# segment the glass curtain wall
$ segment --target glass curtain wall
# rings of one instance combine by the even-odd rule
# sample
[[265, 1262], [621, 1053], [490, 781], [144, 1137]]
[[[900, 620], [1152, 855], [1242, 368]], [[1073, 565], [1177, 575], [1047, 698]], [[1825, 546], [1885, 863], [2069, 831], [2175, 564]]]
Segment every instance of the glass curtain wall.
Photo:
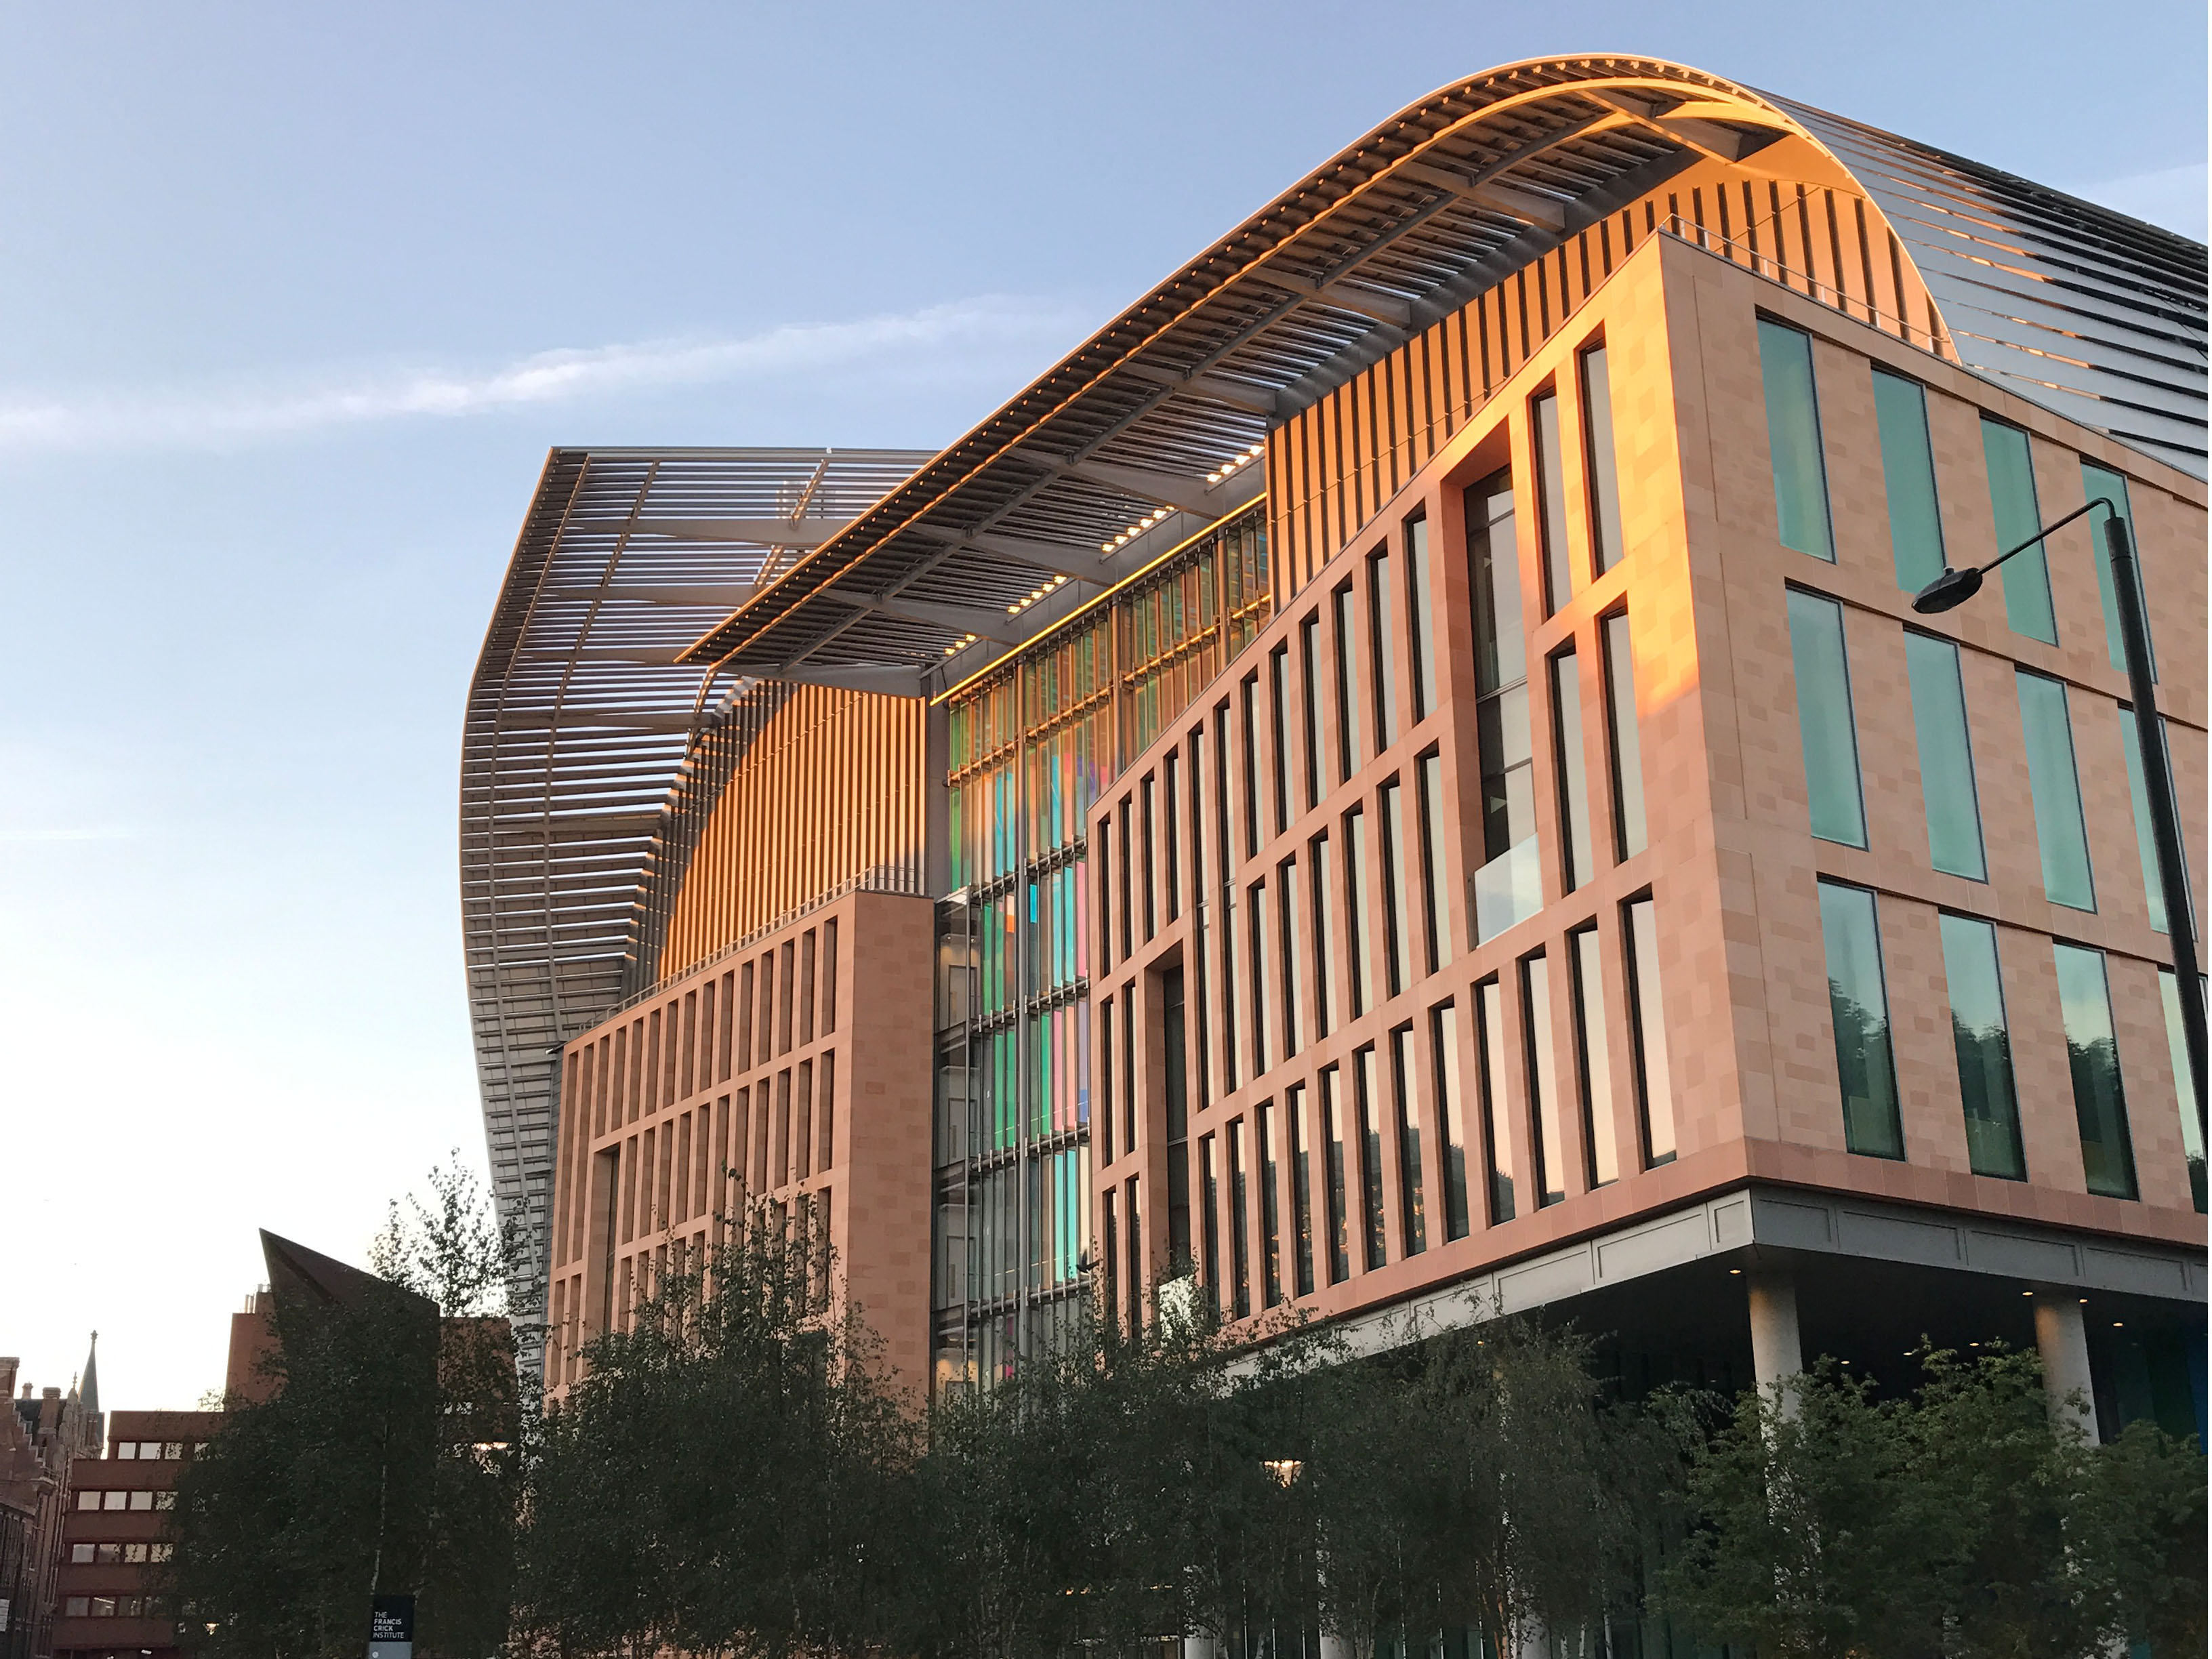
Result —
[[1534, 803], [1526, 651], [1511, 477], [1502, 471], [1467, 490], [1465, 508], [1474, 633], [1482, 852], [1474, 880], [1475, 940], [1481, 943], [1536, 913], [1543, 902]]
[[[1087, 1000], [1093, 952], [1109, 951], [1116, 907], [1099, 903], [1090, 881], [1089, 813], [1125, 758], [1149, 745], [1258, 631], [1272, 609], [1262, 502], [1187, 544], [945, 698], [948, 879], [956, 898], [940, 908], [940, 957], [969, 988], [959, 999], [940, 996], [935, 1317], [939, 1383], [999, 1379], [1078, 1316], [1089, 1279], [1091, 1019]], [[1127, 905], [1127, 863], [1115, 875], [1113, 897]]]

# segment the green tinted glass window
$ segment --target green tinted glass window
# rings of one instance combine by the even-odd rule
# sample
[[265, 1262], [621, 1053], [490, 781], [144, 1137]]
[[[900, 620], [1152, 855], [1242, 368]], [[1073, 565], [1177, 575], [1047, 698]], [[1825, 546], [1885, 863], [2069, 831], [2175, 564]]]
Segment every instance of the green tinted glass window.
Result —
[[2060, 992], [2086, 1182], [2091, 1194], [2133, 1199], [2137, 1194], [2103, 956], [2094, 950], [2054, 942], [2054, 958]]
[[1899, 1159], [1904, 1154], [1874, 895], [1862, 889], [1820, 882], [1819, 894], [1847, 1146], [1852, 1152]]
[[[2104, 515], [2099, 514], [2090, 517], [2094, 562], [2106, 626], [2109, 659], [2114, 670], [2125, 672], [2125, 660]], [[2107, 501], [2121, 520], [2127, 524], [2132, 539], [2134, 531], [2126, 480], [2120, 475], [2086, 459], [2081, 464], [2086, 499]], [[2137, 599], [2142, 599], [2140, 546], [2136, 547]], [[2151, 629], [2147, 601], [2143, 605], [2147, 637]], [[2154, 678], [2157, 676], [2154, 646], [2151, 653]]]
[[2021, 670], [2016, 676], [2040, 854], [2047, 896], [2053, 902], [2094, 912], [2094, 891], [2063, 684]]
[[[2207, 1208], [2206, 1161], [2203, 1132], [2194, 1109], [2194, 1090], [2176, 975], [2169, 969], [2159, 969], [2160, 992], [2169, 1042], [2169, 1058], [2182, 1129], [2182, 1136], [2195, 1208], [2202, 1214]], [[2203, 982], [2200, 976], [2200, 997]]]
[[[2040, 524], [2028, 436], [2019, 429], [1984, 418], [1981, 424], [1996, 532], [1996, 552], [2010, 549], [2035, 533]], [[2008, 624], [2013, 631], [2056, 645], [2057, 639], [2044, 547], [2039, 544], [2011, 558], [2001, 569]]]
[[1939, 919], [1971, 1165], [1976, 1173], [2017, 1180], [2026, 1178], [2008, 1026], [2004, 1009], [1996, 930], [1989, 922], [1946, 914]]
[[1978, 880], [1986, 879], [1985, 859], [1957, 647], [1948, 641], [1908, 630], [1905, 640], [1932, 867], [1936, 870]]
[[2150, 923], [2157, 932], [2167, 932], [2168, 923], [2152, 823], [2148, 807], [2142, 747], [2132, 709], [2124, 704], [2117, 708], [2120, 729], [2121, 744], [2126, 763], [2142, 869]]
[[1802, 331], [1760, 319], [1758, 331], [1780, 540], [1783, 545], [1832, 563], [1834, 557], [1809, 337]]
[[1942, 573], [1945, 561], [1923, 390], [1916, 381], [1875, 369], [1873, 380], [1894, 563], [1900, 587], [1916, 592]]
[[1813, 836], [1863, 848], [1867, 841], [1840, 606], [1819, 596], [1791, 588], [1787, 601]]

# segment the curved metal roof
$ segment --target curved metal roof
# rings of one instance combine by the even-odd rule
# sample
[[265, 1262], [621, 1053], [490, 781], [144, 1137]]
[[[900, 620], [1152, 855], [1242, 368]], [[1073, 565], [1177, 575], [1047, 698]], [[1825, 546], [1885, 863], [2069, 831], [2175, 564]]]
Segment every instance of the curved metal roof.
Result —
[[643, 891], [662, 836], [665, 809], [714, 676], [678, 663], [682, 647], [799, 554], [843, 526], [928, 458], [924, 452], [811, 449], [556, 449], [549, 456], [504, 579], [468, 696], [461, 764], [461, 885], [468, 989], [495, 1197], [502, 1219], [521, 1219], [540, 1242], [553, 1159], [557, 1049], [631, 990]]
[[[691, 647], [685, 659], [771, 676], [933, 666], [966, 642], [960, 606], [980, 617], [1020, 602], [1035, 568], [1006, 555], [1026, 549], [1089, 578], [1099, 548], [1163, 504], [1216, 517], [1231, 505], [1218, 475], [1269, 428], [1517, 268], [1704, 156], [1741, 161], [1785, 135], [1802, 139], [1892, 219], [1961, 341], [1964, 361], [2068, 416], [2202, 474], [2204, 421], [2204, 251], [2202, 246], [1953, 156], [1678, 64], [1629, 57], [1579, 57], [1513, 64], [1443, 88], [1387, 120], [1184, 266]], [[868, 598], [907, 614], [857, 612]]]

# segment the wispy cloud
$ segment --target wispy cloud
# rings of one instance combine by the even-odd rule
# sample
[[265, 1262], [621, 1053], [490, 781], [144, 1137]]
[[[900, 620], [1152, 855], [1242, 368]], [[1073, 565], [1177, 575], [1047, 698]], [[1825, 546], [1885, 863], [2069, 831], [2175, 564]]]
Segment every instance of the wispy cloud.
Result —
[[985, 296], [902, 313], [821, 324], [782, 325], [750, 336], [673, 339], [548, 350], [479, 370], [420, 365], [276, 382], [46, 396], [0, 392], [0, 451], [228, 446], [368, 422], [460, 417], [690, 385], [771, 380], [866, 362], [907, 374], [932, 364], [972, 373], [981, 361], [1033, 362], [1073, 339], [1085, 319], [1070, 304], [1013, 296]]

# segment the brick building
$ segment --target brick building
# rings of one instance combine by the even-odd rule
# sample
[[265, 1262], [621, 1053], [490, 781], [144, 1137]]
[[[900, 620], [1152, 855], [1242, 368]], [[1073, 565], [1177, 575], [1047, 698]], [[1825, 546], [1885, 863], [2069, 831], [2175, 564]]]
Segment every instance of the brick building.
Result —
[[220, 1412], [118, 1411], [112, 1414], [106, 1455], [80, 1459], [74, 1467], [71, 1495], [63, 1523], [64, 1556], [58, 1572], [53, 1651], [84, 1659], [127, 1659], [133, 1655], [173, 1656], [177, 1650], [173, 1612], [155, 1588], [159, 1566], [168, 1559], [168, 1518], [179, 1474], [222, 1423]]
[[74, 1473], [81, 1462], [100, 1455], [105, 1420], [100, 1407], [94, 1332], [84, 1370], [66, 1391], [49, 1386], [34, 1395], [33, 1385], [23, 1383], [20, 1399], [15, 1395], [19, 1360], [0, 1356], [0, 1397], [9, 1397], [10, 1412], [0, 1428], [0, 1600], [6, 1607], [0, 1621], [0, 1659], [46, 1659], [53, 1653], [58, 1577], [64, 1557], [64, 1534]]

